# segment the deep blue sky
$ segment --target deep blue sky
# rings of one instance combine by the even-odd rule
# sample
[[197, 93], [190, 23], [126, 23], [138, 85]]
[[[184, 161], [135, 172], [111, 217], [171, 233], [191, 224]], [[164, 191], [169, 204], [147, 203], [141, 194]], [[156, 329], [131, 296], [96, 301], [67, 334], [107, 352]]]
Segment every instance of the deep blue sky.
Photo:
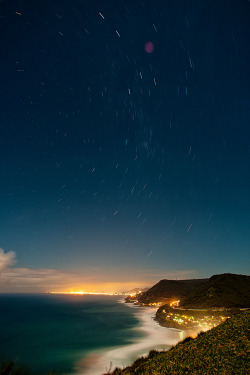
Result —
[[[250, 4], [248, 0], [194, 1], [107, 1], [85, 0], [13, 1], [1, 0], [0, 5], [0, 43], [1, 49], [0, 72], [0, 169], [1, 173], [0, 196], [0, 247], [6, 252], [16, 252], [17, 268], [56, 269], [84, 274], [89, 272], [97, 279], [102, 277], [110, 281], [143, 281], [150, 283], [164, 277], [205, 277], [224, 272], [249, 273], [250, 224]], [[153, 53], [147, 53], [144, 48], [146, 41], [151, 41], [155, 47]]]

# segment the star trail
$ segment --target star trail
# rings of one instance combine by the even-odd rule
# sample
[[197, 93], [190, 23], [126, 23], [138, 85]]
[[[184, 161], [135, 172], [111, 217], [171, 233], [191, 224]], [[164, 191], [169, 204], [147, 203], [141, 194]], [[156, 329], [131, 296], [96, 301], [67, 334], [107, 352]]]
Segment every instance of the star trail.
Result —
[[[8, 290], [9, 281], [13, 280], [13, 289], [28, 275], [20, 290], [29, 290], [28, 278], [35, 279], [35, 270], [53, 283], [53, 273], [79, 286], [105, 283], [112, 284], [112, 288], [126, 290], [126, 286], [149, 285], [162, 278], [183, 278], [206, 277], [223, 272], [248, 273], [250, 233], [250, 121], [250, 53], [249, 48], [250, 26], [250, 5], [248, 0], [226, 1], [141, 1], [54, 0], [39, 2], [2, 0], [0, 4], [1, 42], [0, 81], [0, 139], [1, 149], [0, 170], [1, 174], [0, 195], [0, 271], [3, 275], [1, 291]], [[47, 288], [47, 281], [36, 285], [37, 290]]]

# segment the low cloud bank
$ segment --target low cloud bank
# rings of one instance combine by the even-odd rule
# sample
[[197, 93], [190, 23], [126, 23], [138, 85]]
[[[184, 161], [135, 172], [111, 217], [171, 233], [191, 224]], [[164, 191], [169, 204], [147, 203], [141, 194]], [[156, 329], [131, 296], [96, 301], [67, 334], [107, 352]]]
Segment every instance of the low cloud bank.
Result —
[[76, 275], [53, 269], [42, 269], [20, 268], [15, 268], [10, 268], [3, 273], [1, 278], [0, 285], [0, 292], [24, 292], [31, 293], [44, 292], [57, 290], [61, 290], [67, 283], [71, 283], [75, 276]]
[[0, 248], [0, 274], [5, 271], [8, 267], [13, 266], [16, 262], [16, 254], [12, 251], [7, 252], [5, 253], [3, 249]]
[[11, 251], [6, 252], [2, 249], [0, 249], [0, 293], [3, 292], [29, 292], [27, 293], [34, 292], [44, 292], [52, 290], [59, 288], [60, 289], [68, 283], [72, 283], [74, 281], [75, 275], [71, 273], [64, 272], [59, 270], [51, 269], [43, 269], [23, 268], [13, 267], [16, 263], [16, 256], [15, 252]]
[[107, 269], [100, 267], [87, 267], [81, 271], [76, 272], [70, 272], [56, 269], [28, 268], [23, 268], [13, 267], [16, 263], [16, 255], [14, 251], [5, 252], [0, 248], [0, 293], [36, 293], [54, 291], [60, 291], [81, 290], [87, 292], [121, 292], [129, 291], [136, 287], [143, 288], [149, 288], [162, 279], [184, 279], [195, 278], [195, 272], [191, 270], [184, 270], [159, 272], [159, 270], [147, 269], [142, 270], [109, 268]]

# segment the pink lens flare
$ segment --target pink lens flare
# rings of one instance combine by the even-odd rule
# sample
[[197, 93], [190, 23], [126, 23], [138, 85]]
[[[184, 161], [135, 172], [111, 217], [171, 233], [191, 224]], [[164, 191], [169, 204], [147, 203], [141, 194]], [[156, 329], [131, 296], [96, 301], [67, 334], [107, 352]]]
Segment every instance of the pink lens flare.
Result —
[[147, 53], [152, 53], [154, 50], [154, 44], [151, 42], [149, 41], [145, 43], [144, 48]]

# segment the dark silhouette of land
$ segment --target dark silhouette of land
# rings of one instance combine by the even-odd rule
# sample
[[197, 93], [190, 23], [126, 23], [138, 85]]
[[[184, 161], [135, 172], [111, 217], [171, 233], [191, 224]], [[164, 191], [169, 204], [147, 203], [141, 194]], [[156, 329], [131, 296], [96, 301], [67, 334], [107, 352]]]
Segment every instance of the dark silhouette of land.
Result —
[[215, 275], [210, 278], [206, 283], [199, 288], [195, 290], [181, 301], [180, 306], [187, 308], [211, 308], [215, 307], [222, 308], [241, 307], [243, 308], [250, 307], [250, 276], [233, 274], [226, 273], [226, 274]]
[[162, 280], [147, 291], [140, 294], [134, 297], [130, 297], [126, 298], [126, 302], [132, 302], [136, 301], [140, 304], [148, 305], [156, 303], [169, 303], [175, 300], [180, 300], [180, 306], [184, 308], [195, 308], [199, 309], [216, 307], [221, 308], [244, 307], [242, 308], [250, 307], [250, 276], [225, 273], [226, 274], [215, 275], [207, 279], [175, 280]]

